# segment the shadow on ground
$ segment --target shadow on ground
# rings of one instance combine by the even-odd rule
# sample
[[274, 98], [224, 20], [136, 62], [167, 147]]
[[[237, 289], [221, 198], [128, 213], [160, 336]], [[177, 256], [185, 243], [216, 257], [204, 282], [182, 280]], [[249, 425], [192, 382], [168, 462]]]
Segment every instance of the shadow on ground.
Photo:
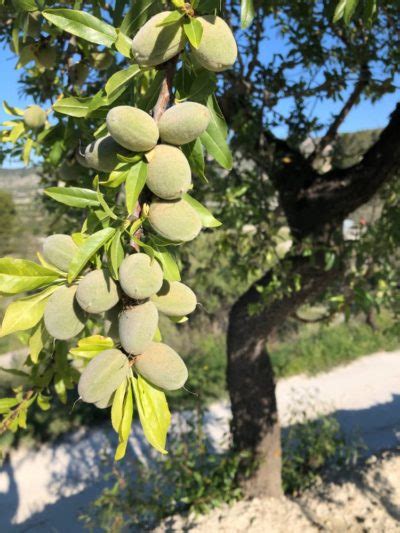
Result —
[[[104, 438], [96, 440], [91, 434], [88, 439], [85, 435], [76, 447], [68, 444], [69, 456], [64, 468], [51, 476], [51, 493], [59, 498], [55, 503], [49, 504], [39, 512], [32, 511], [30, 518], [17, 525], [11, 525], [21, 502], [15, 473], [10, 463], [5, 466], [2, 474], [8, 477], [8, 489], [6, 494], [0, 494], [0, 530], [7, 532], [45, 532], [76, 533], [84, 530], [77, 517], [100, 492], [105, 485], [102, 476], [107, 466], [100, 463], [101, 450], [109, 441], [105, 431], [99, 431]], [[339, 410], [331, 414], [337, 417], [345, 434], [357, 434], [367, 446], [367, 454], [377, 453], [382, 450], [397, 448], [400, 443], [400, 395], [394, 395], [391, 401], [362, 410]], [[361, 473], [353, 479], [359, 486], [360, 490], [372, 493], [396, 520], [400, 520], [400, 510], [390, 501], [391, 488], [385, 479], [376, 479], [373, 484], [367, 483]], [[135, 442], [130, 453], [143, 457], [143, 445], [140, 436]], [[73, 488], [74, 484], [82, 484], [82, 490], [72, 495], [66, 494], [66, 489]], [[57, 461], [56, 449], [49, 461]], [[30, 490], [35, 491], [34, 482]]]

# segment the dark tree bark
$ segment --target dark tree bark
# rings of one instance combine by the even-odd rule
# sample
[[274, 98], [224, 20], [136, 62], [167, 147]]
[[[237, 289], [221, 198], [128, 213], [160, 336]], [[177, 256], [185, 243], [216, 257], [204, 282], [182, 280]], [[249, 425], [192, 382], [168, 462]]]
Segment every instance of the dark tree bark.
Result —
[[[242, 480], [248, 496], [264, 495], [276, 497], [282, 494], [281, 481], [281, 456], [280, 433], [272, 365], [266, 350], [266, 343], [270, 332], [296, 311], [301, 304], [325, 291], [342, 272], [339, 260], [333, 269], [325, 270], [324, 258], [314, 255], [310, 258], [295, 256], [288, 260], [291, 272], [301, 278], [301, 290], [288, 290], [288, 295], [265, 302], [259, 289], [268, 286], [271, 280], [271, 273], [267, 273], [236, 301], [230, 312], [227, 343], [228, 349], [227, 379], [233, 415], [232, 426], [233, 444], [238, 451], [250, 451], [258, 466], [248, 480]], [[328, 235], [335, 229], [339, 228], [347, 215], [371, 199], [385, 183], [400, 176], [400, 104], [392, 115], [390, 122], [378, 141], [366, 154], [362, 162], [347, 170], [334, 170], [323, 176], [315, 172], [308, 161], [280, 140], [276, 141], [279, 156], [284, 163], [271, 178], [278, 191], [281, 203], [292, 231], [299, 241], [307, 236], [317, 244], [323, 241], [325, 246], [329, 245]], [[260, 311], [255, 315], [248, 310], [255, 305], [260, 306]], [[272, 142], [270, 134], [267, 139]]]

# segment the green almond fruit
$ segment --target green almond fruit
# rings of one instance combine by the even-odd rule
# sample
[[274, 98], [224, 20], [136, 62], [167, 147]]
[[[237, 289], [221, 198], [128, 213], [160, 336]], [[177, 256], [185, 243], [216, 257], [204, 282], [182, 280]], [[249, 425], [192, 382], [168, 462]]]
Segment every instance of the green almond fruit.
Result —
[[119, 279], [121, 287], [125, 294], [134, 299], [141, 300], [148, 298], [159, 291], [162, 285], [163, 279], [163, 273], [159, 264], [155, 259], [151, 259], [147, 254], [141, 253], [135, 253], [125, 258], [121, 264], [119, 271]]
[[132, 51], [135, 61], [142, 66], [155, 66], [164, 63], [179, 53], [184, 47], [186, 39], [181, 22], [170, 24], [164, 26], [160, 26], [163, 22], [172, 12], [168, 11], [156, 14], [147, 21], [138, 32], [133, 39], [132, 44]]
[[114, 307], [119, 302], [119, 295], [117, 286], [115, 282], [107, 272], [103, 270], [94, 270], [84, 276], [82, 280], [79, 283], [76, 295], [77, 300], [82, 309], [89, 313], [99, 314], [107, 311]]
[[114, 396], [114, 392], [110, 395], [104, 396], [104, 397], [94, 403], [95, 406], [100, 409], [104, 409], [109, 407], [112, 405]]
[[31, 129], [37, 129], [41, 128], [45, 125], [47, 118], [47, 114], [43, 109], [36, 105], [32, 105], [27, 108], [24, 112], [23, 116], [23, 120], [26, 126]]
[[194, 140], [202, 134], [207, 128], [211, 120], [211, 116], [208, 108], [201, 104], [194, 102], [184, 102], [173, 106], [165, 111], [161, 117], [158, 123], [161, 138], [164, 142], [175, 145], [184, 145]]
[[[89, 144], [85, 149], [83, 154], [84, 162], [84, 166], [92, 168], [101, 172], [111, 172], [119, 162], [117, 154], [128, 156], [129, 152], [115, 141], [111, 135], [106, 135]], [[81, 163], [81, 157], [77, 160]]]
[[73, 240], [71, 236], [63, 234], [54, 234], [44, 239], [42, 250], [43, 256], [45, 260], [64, 272], [68, 272], [70, 264], [78, 249], [78, 247]]
[[235, 39], [231, 30], [223, 19], [214, 15], [208, 15], [195, 18], [201, 23], [203, 30], [203, 34], [198, 49], [192, 48], [192, 53], [197, 62], [206, 69], [215, 72], [221, 72], [232, 67], [237, 58], [237, 45]]
[[186, 383], [188, 376], [188, 371], [184, 362], [180, 356], [170, 347], [163, 343], [152, 342], [145, 351], [136, 358], [134, 366], [140, 375], [154, 385], [162, 389], [170, 391], [180, 389]]
[[150, 191], [159, 197], [168, 200], [180, 198], [191, 188], [191, 170], [187, 159], [181, 150], [173, 146], [163, 144], [159, 144], [152, 150], [148, 156], [149, 163], [146, 184]]
[[202, 226], [201, 219], [195, 210], [185, 200], [181, 200], [168, 202], [164, 201], [154, 201], [150, 206], [148, 219], [152, 227], [158, 234], [167, 239], [176, 242], [185, 242], [193, 240], [200, 233]]
[[108, 113], [106, 118], [107, 128], [114, 140], [124, 147], [135, 152], [142, 152], [151, 150], [157, 143], [159, 136], [159, 131], [156, 122], [149, 114], [138, 108], [130, 106], [118, 106], [111, 109]]
[[112, 395], [115, 391], [128, 376], [130, 371], [129, 362], [128, 358], [118, 349], [110, 349], [102, 352], [94, 357], [85, 368], [82, 373], [78, 385], [78, 392], [80, 397], [84, 402], [91, 403], [99, 403], [100, 408], [106, 407]]
[[152, 341], [156, 332], [158, 324], [158, 310], [152, 302], [147, 302], [142, 304], [126, 309], [119, 314], [119, 336], [122, 347], [127, 353], [136, 355], [142, 353]]
[[177, 281], [170, 282], [165, 281], [160, 291], [155, 295], [151, 297], [151, 301], [154, 303], [158, 310], [167, 316], [176, 317], [186, 316], [194, 311], [197, 305], [197, 299], [195, 294], [189, 287], [182, 283]]
[[67, 340], [72, 338], [79, 334], [83, 329], [85, 324], [85, 317], [83, 312], [76, 301], [76, 294], [77, 286], [68, 287], [64, 286], [56, 290], [49, 299], [46, 305], [44, 315], [44, 321], [46, 329], [51, 336], [59, 340]]

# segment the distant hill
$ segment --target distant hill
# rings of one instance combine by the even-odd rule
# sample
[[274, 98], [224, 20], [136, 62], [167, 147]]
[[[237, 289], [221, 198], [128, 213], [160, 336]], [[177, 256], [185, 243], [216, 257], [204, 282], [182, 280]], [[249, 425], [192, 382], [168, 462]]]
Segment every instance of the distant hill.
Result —
[[40, 168], [0, 169], [0, 190], [11, 193], [18, 215], [21, 229], [18, 234], [14, 237], [15, 241], [14, 247], [16, 255], [28, 258], [33, 258], [38, 247], [40, 239], [46, 232], [47, 224], [47, 215], [40, 200], [40, 194], [42, 190], [40, 182]]

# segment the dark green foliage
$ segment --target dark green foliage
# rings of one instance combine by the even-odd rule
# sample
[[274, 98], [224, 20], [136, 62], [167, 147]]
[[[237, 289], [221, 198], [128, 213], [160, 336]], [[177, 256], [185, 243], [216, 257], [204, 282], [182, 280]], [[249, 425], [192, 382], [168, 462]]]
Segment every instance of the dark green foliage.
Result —
[[348, 133], [344, 133], [339, 136], [333, 147], [332, 160], [333, 165], [342, 168], [347, 168], [359, 162], [365, 153], [377, 140], [381, 132], [378, 128], [374, 130], [365, 130], [357, 132]]
[[285, 494], [298, 494], [309, 488], [318, 482], [323, 475], [348, 467], [356, 462], [363, 447], [362, 443], [354, 438], [350, 440], [344, 435], [336, 418], [332, 415], [319, 417], [313, 420], [307, 420], [304, 416], [290, 426], [288, 430], [283, 432], [283, 451], [282, 474], [283, 487]]
[[277, 377], [284, 377], [301, 373], [313, 374], [326, 371], [338, 365], [347, 363], [359, 357], [382, 350], [395, 350], [400, 344], [400, 332], [395, 322], [385, 314], [378, 321], [378, 329], [374, 330], [365, 323], [353, 321], [349, 323], [331, 327], [324, 326], [313, 332], [306, 328], [300, 330], [300, 334], [285, 342], [277, 344], [276, 347], [271, 347], [271, 353], [272, 363]]
[[148, 531], [155, 527], [160, 520], [177, 513], [187, 512], [204, 513], [224, 503], [232, 503], [241, 498], [243, 494], [237, 483], [237, 477], [244, 455], [238, 455], [231, 452], [215, 453], [205, 435], [203, 421], [204, 412], [199, 404], [194, 415], [188, 417], [186, 430], [174, 428], [169, 438], [170, 454], [165, 458], [158, 458], [148, 464], [125, 461], [123, 469], [117, 467], [113, 468], [110, 488], [105, 490], [81, 518], [87, 527], [116, 532], [129, 530]]
[[9, 254], [15, 250], [15, 240], [17, 235], [21, 228], [20, 222], [14, 202], [11, 193], [0, 190], [0, 255], [4, 256]]

